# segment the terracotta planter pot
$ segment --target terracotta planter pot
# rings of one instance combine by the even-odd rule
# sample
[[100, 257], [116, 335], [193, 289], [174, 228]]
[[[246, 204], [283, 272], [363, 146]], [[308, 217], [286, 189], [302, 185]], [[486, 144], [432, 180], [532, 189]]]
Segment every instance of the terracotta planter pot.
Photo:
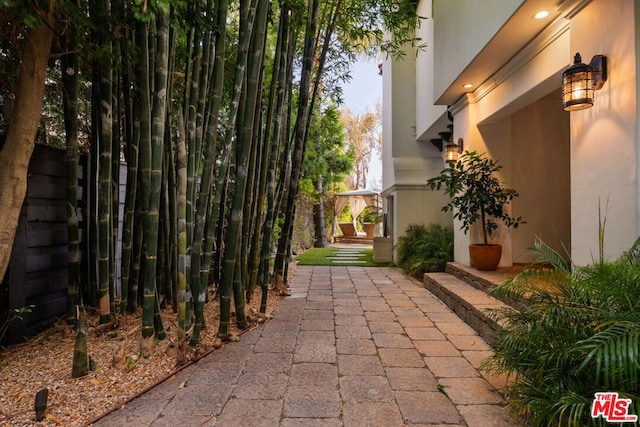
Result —
[[502, 250], [502, 246], [498, 244], [490, 244], [486, 245], [482, 244], [469, 244], [469, 252], [472, 264], [472, 266], [481, 271], [492, 271], [496, 270], [501, 258]]
[[375, 223], [370, 223], [366, 222], [368, 223], [363, 223], [363, 228], [366, 234], [366, 237], [370, 239], [371, 239], [374, 237], [375, 227]]

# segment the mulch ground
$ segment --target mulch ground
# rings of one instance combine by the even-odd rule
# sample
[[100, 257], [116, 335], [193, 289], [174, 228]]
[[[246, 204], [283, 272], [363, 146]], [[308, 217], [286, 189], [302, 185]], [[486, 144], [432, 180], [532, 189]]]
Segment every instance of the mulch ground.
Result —
[[[141, 314], [120, 316], [110, 331], [101, 331], [97, 326], [97, 316], [87, 314], [87, 332], [88, 353], [96, 368], [86, 376], [74, 379], [71, 374], [75, 335], [74, 330], [62, 322], [21, 344], [0, 350], [0, 426], [28, 426], [32, 425], [49, 426], [81, 426], [118, 407], [146, 389], [169, 377], [183, 366], [177, 363], [177, 347], [179, 340], [179, 329], [176, 316], [171, 309], [163, 310], [162, 317], [169, 337], [161, 341], [156, 341], [150, 354], [145, 357], [140, 357], [141, 335]], [[205, 329], [201, 334], [198, 347], [188, 355], [190, 361], [197, 359], [223, 345], [216, 337], [219, 315], [219, 305], [211, 294], [210, 302], [205, 306]], [[36, 392], [46, 387], [49, 391], [48, 405], [42, 421], [37, 423], [34, 406]], [[257, 289], [245, 310], [255, 326], [265, 320], [257, 315], [260, 303], [260, 290]], [[266, 314], [272, 313], [280, 299], [279, 292], [270, 291]], [[232, 328], [233, 336], [242, 339], [240, 331]]]

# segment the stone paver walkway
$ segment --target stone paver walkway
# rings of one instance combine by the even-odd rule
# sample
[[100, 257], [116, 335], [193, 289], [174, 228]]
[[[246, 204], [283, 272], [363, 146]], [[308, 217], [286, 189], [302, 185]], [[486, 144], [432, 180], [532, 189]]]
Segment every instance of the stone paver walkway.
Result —
[[495, 390], [504, 386], [502, 379], [487, 377], [476, 369], [480, 362], [490, 354], [490, 347], [468, 326], [416, 281], [406, 278], [398, 269], [384, 268], [298, 266], [291, 282], [292, 295], [280, 303], [272, 320], [259, 328], [244, 334], [240, 342], [228, 345], [195, 363], [124, 407], [97, 422], [96, 426], [342, 426], [443, 426], [498, 427], [516, 425], [506, 415], [501, 395]]

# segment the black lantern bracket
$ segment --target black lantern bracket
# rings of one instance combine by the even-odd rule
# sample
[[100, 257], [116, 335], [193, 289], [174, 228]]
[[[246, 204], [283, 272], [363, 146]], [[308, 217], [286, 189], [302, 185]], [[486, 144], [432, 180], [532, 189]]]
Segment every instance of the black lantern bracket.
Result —
[[593, 69], [593, 73], [594, 89], [598, 90], [601, 89], [605, 82], [607, 81], [608, 75], [607, 57], [603, 55], [595, 55], [592, 59], [589, 65]]

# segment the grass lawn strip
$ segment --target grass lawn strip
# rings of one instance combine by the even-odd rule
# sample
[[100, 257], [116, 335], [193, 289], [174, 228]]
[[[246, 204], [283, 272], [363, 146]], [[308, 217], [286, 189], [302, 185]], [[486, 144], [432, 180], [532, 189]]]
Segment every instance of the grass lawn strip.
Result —
[[373, 250], [369, 248], [357, 248], [357, 249], [329, 247], [330, 248], [312, 248], [297, 256], [296, 259], [299, 265], [322, 265], [329, 266], [333, 265], [340, 266], [375, 266], [388, 265], [373, 262]]

